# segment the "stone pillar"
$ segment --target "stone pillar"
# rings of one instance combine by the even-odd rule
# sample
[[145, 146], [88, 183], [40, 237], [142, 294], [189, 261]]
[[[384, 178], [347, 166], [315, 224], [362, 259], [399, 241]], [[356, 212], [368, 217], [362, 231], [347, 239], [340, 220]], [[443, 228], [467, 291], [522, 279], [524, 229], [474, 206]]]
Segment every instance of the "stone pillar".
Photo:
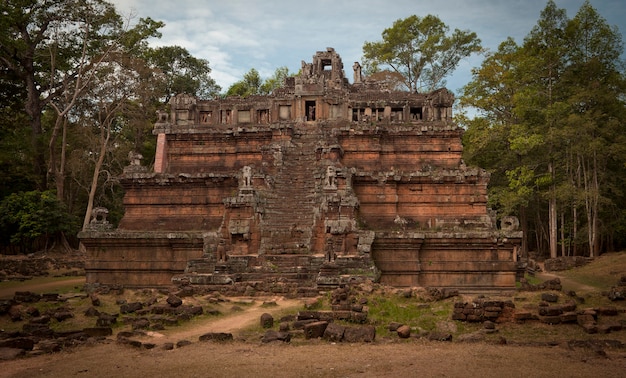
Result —
[[155, 173], [164, 173], [167, 167], [167, 150], [166, 152], [167, 147], [166, 134], [162, 133], [158, 133], [155, 160], [154, 169]]

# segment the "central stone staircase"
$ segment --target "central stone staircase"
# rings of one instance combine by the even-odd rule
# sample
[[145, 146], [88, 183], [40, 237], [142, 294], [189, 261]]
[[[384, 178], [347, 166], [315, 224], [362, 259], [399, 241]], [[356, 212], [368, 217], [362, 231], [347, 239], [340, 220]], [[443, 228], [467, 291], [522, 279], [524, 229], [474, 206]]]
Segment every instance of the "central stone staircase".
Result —
[[[321, 185], [321, 169], [316, 159], [316, 151], [317, 143], [321, 138], [319, 128], [316, 123], [298, 123], [295, 127], [293, 138], [289, 144], [283, 145], [282, 154], [282, 165], [280, 165], [274, 178], [273, 191], [265, 195], [264, 215], [261, 224], [262, 233], [261, 235], [260, 254], [271, 255], [311, 254], [311, 244], [312, 234], [316, 219], [319, 213], [319, 189]], [[276, 264], [280, 265], [280, 259], [276, 258]], [[285, 265], [293, 262], [285, 261]]]

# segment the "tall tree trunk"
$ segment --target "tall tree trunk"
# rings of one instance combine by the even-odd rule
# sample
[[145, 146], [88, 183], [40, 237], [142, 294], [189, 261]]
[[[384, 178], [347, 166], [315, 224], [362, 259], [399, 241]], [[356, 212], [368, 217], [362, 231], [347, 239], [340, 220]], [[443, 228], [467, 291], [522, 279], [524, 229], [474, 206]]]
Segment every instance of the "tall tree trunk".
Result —
[[552, 162], [550, 162], [548, 168], [551, 175], [552, 183], [550, 187], [549, 210], [549, 238], [550, 258], [556, 258], [558, 253], [557, 244], [558, 243], [557, 236], [558, 229], [557, 226], [557, 213], [556, 192], [556, 188], [554, 183], [555, 177], [555, 170]]
[[99, 176], [105, 157], [111, 132], [111, 121], [108, 114], [101, 126], [100, 148], [99, 155], [95, 165], [90, 188], [86, 212], [85, 213], [83, 225], [83, 231], [87, 228], [90, 222], [95, 196], [97, 191]]
[[561, 221], [561, 225], [560, 229], [561, 233], [561, 256], [567, 256], [568, 254], [566, 250], [567, 246], [565, 240], [566, 240], [565, 229], [565, 213], [562, 209], [560, 212], [561, 216], [560, 215]]
[[593, 180], [593, 186], [591, 203], [592, 205], [592, 220], [590, 228], [590, 234], [593, 236], [590, 240], [590, 257], [596, 257], [599, 253], [600, 239], [598, 233], [599, 233], [598, 228], [599, 199], [599, 193], [598, 168], [597, 155], [594, 150], [593, 157], [593, 170], [592, 174]]
[[592, 161], [585, 162], [584, 158], [581, 157], [582, 163], [582, 172], [584, 187], [585, 206], [587, 222], [589, 254], [590, 257], [596, 257], [598, 250], [597, 219], [599, 195], [596, 158], [595, 152]]
[[[67, 134], [67, 118], [63, 115], [57, 115], [57, 119], [48, 145], [50, 163], [49, 164], [49, 170], [53, 173], [55, 182], [57, 199], [62, 202], [64, 201], [65, 167], [66, 142]], [[59, 130], [61, 130], [61, 149], [60, 156], [57, 156], [57, 139]]]
[[573, 208], [573, 221], [572, 219], [573, 224], [572, 231], [572, 241], [573, 239], [572, 248], [572, 254], [573, 256], [577, 256], [578, 252], [577, 251], [577, 234], [578, 226], [577, 228], [578, 218], [577, 207], [576, 204]]
[[42, 105], [39, 92], [35, 83], [34, 74], [26, 73], [27, 98], [25, 110], [30, 119], [32, 148], [33, 148], [33, 170], [35, 174], [37, 182], [37, 188], [42, 191], [47, 189], [47, 174], [45, 154], [45, 148], [43, 140], [43, 132], [41, 118]]
[[522, 237], [521, 250], [521, 256], [528, 258], [528, 224], [526, 208], [525, 206], [520, 206], [520, 222], [523, 235]]

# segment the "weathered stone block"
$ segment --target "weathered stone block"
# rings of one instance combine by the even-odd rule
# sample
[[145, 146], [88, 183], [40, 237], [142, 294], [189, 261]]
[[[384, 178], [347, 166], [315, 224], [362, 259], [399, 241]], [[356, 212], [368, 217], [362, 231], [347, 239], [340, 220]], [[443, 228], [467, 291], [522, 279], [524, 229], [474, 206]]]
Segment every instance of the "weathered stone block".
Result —
[[452, 341], [452, 336], [450, 333], [438, 332], [432, 332], [428, 335], [428, 339], [432, 341]]
[[551, 293], [543, 293], [542, 292], [541, 297], [542, 300], [550, 303], [554, 303], [558, 302], [559, 297], [557, 294]]
[[321, 338], [324, 334], [324, 332], [329, 323], [326, 321], [318, 321], [310, 323], [304, 325], [304, 333], [306, 339], [312, 339]]
[[513, 316], [515, 321], [521, 321], [528, 320], [532, 319], [532, 314], [530, 311], [522, 310], [516, 310]]
[[272, 330], [267, 330], [261, 340], [263, 343], [267, 343], [275, 341], [279, 341], [288, 343], [291, 339], [291, 335], [289, 332], [285, 332]]
[[233, 336], [231, 333], [215, 332], [210, 332], [212, 333], [207, 333], [200, 336], [199, 337], [199, 341], [214, 341], [218, 342], [229, 341], [233, 340]]
[[82, 331], [90, 337], [102, 337], [111, 336], [113, 332], [112, 333], [112, 328], [108, 327], [94, 327], [90, 328], [84, 328]]
[[595, 318], [593, 315], [589, 314], [581, 314], [577, 315], [577, 323], [582, 326], [586, 324], [595, 324], [596, 322]]
[[610, 306], [603, 306], [605, 307], [600, 307], [596, 309], [595, 310], [598, 315], [605, 316], [614, 316], [618, 315], [618, 310], [616, 307]]
[[323, 336], [324, 339], [333, 342], [339, 342], [343, 340], [345, 329], [346, 327], [339, 325], [335, 323], [329, 323], [324, 331]]
[[561, 323], [577, 323], [578, 320], [578, 316], [576, 312], [566, 312], [560, 315]]
[[182, 305], [183, 303], [182, 299], [179, 297], [175, 295], [169, 295], [166, 301], [170, 306], [174, 307], [178, 307]]
[[467, 316], [461, 312], [461, 313], [454, 312], [452, 315], [452, 320], [454, 320], [463, 321], [467, 319]]
[[358, 327], [346, 327], [344, 334], [344, 341], [349, 342], [371, 342], [375, 341], [376, 331], [374, 326], [360, 326]]
[[35, 343], [32, 338], [24, 337], [18, 337], [16, 338], [12, 338], [4, 340], [0, 340], [0, 348], [13, 348], [25, 350], [33, 350]]
[[598, 333], [598, 328], [597, 324], [593, 323], [585, 323], [581, 325], [581, 326], [585, 332], [589, 334], [593, 334]]
[[131, 303], [126, 303], [121, 305], [120, 308], [120, 313], [124, 314], [129, 313], [133, 313], [143, 308], [143, 304], [139, 302], [133, 302]]
[[262, 328], [272, 328], [274, 324], [274, 319], [272, 315], [268, 313], [265, 313], [261, 315], [260, 319], [260, 323]]
[[350, 321], [354, 323], [364, 324], [367, 320], [368, 314], [363, 312], [351, 312], [350, 315]]

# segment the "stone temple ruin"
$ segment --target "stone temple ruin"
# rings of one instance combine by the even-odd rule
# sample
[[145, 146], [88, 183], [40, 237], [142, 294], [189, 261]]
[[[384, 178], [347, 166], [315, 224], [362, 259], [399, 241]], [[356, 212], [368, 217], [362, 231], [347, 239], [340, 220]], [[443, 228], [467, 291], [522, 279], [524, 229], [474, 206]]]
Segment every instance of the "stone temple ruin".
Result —
[[361, 276], [375, 277], [382, 283], [397, 286], [445, 287], [465, 292], [511, 290], [515, 288], [517, 250], [522, 237], [514, 217], [503, 218], [500, 229], [487, 209], [487, 187], [489, 176], [483, 169], [466, 167], [462, 160], [461, 128], [452, 123], [453, 94], [445, 89], [423, 94], [387, 90], [384, 85], [362, 79], [359, 63], [355, 63], [353, 84], [346, 79], [340, 56], [331, 48], [315, 53], [312, 63], [303, 62], [300, 75], [289, 79], [270, 95], [203, 100], [182, 93], [170, 100], [170, 113], [160, 112], [154, 130], [158, 140], [153, 172], [149, 172], [134, 154], [121, 179], [125, 192], [125, 214], [116, 230], [95, 218], [92, 227], [79, 235], [87, 251], [86, 273], [88, 283], [121, 284], [129, 287], [169, 285], [182, 282], [200, 285], [259, 285], [271, 292], [277, 285], [317, 289], [331, 287]]

